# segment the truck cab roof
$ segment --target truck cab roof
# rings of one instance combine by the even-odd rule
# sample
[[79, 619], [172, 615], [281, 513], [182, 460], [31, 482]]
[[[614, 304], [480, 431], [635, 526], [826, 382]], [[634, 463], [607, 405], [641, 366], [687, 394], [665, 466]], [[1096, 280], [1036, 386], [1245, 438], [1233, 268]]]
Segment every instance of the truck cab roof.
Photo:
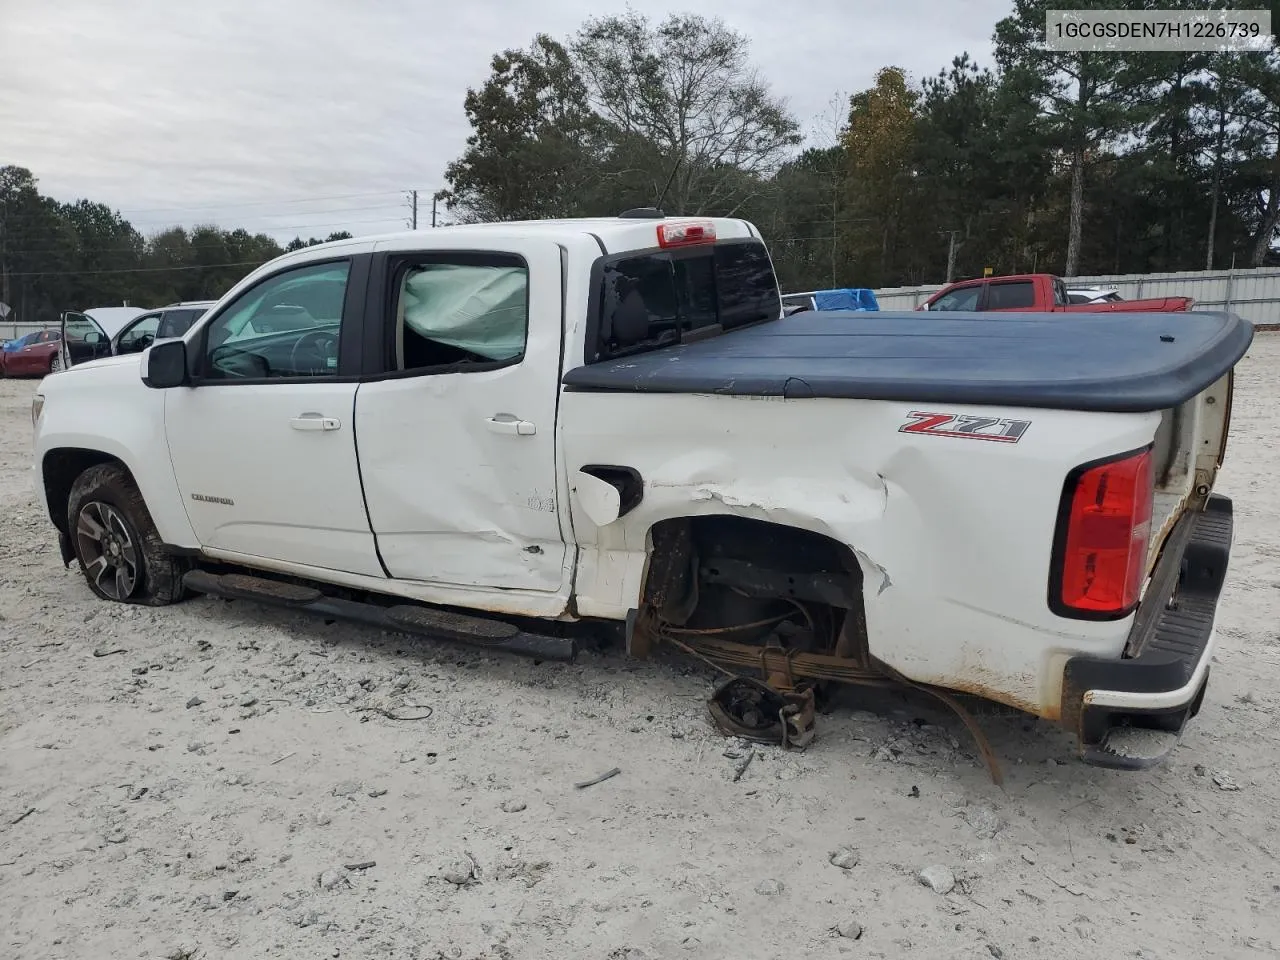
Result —
[[422, 230], [407, 230], [332, 241], [303, 248], [285, 256], [296, 262], [322, 258], [337, 249], [349, 252], [365, 252], [409, 245], [421, 247], [450, 246], [460, 237], [475, 235], [495, 239], [546, 239], [556, 241], [571, 238], [592, 238], [606, 254], [656, 248], [662, 245], [659, 236], [659, 225], [667, 229], [684, 225], [701, 225], [712, 230], [716, 239], [762, 239], [749, 222], [734, 218], [698, 217], [624, 217], [620, 216], [529, 221], [506, 221], [455, 225]]

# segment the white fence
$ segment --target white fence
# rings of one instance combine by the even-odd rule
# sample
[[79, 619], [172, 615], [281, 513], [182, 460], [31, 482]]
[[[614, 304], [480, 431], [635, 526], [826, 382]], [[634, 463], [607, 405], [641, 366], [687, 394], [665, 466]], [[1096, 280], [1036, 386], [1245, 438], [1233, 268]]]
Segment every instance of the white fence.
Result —
[[28, 333], [45, 329], [58, 329], [60, 324], [19, 323], [0, 320], [0, 341], [18, 338]]
[[[1111, 275], [1070, 278], [1069, 286], [1101, 286], [1117, 289], [1124, 299], [1170, 296], [1186, 296], [1194, 298], [1196, 310], [1223, 310], [1236, 313], [1257, 325], [1280, 325], [1280, 269], [1264, 268], [1251, 270], [1201, 271], [1136, 275]], [[878, 289], [874, 293], [882, 311], [913, 310], [946, 284]], [[48, 325], [0, 321], [0, 340], [18, 337], [36, 330], [44, 329]]]
[[[1126, 299], [1171, 296], [1186, 296], [1194, 299], [1193, 310], [1221, 310], [1233, 312], [1258, 325], [1280, 325], [1280, 270], [1269, 268], [1219, 271], [1200, 271], [1135, 275], [1113, 275], [1070, 278], [1068, 285], [1074, 287], [1102, 286], [1115, 289]], [[889, 288], [874, 291], [881, 310], [913, 310], [946, 284], [935, 284], [925, 286]]]

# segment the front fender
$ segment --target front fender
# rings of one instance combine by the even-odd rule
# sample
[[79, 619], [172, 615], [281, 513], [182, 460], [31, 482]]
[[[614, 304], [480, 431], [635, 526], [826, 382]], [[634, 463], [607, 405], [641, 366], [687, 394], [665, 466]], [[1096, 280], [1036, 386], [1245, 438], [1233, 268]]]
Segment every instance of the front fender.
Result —
[[191, 549], [200, 547], [191, 526], [173, 473], [164, 427], [164, 391], [148, 389], [139, 381], [136, 356], [131, 364], [69, 370], [46, 378], [40, 389], [45, 398], [35, 436], [34, 481], [52, 519], [59, 505], [49, 502], [46, 466], [49, 455], [58, 451], [83, 451], [107, 456], [121, 462], [135, 479], [163, 543]]

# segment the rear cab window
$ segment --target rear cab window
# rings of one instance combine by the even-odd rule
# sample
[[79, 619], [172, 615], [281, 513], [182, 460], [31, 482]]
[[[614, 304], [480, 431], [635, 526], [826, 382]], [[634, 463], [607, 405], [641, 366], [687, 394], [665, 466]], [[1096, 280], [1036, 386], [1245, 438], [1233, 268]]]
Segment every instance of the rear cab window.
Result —
[[1035, 307], [1036, 299], [1034, 282], [1030, 280], [1023, 281], [993, 282], [988, 285], [986, 310], [1026, 309]]
[[588, 343], [586, 362], [597, 362], [728, 331], [781, 316], [782, 304], [773, 267], [763, 242], [751, 239], [624, 255], [603, 260], [596, 293], [594, 342]]
[[186, 333], [198, 318], [206, 312], [205, 308], [187, 309], [168, 310], [163, 314], [156, 332], [156, 339], [166, 339], [179, 337]]

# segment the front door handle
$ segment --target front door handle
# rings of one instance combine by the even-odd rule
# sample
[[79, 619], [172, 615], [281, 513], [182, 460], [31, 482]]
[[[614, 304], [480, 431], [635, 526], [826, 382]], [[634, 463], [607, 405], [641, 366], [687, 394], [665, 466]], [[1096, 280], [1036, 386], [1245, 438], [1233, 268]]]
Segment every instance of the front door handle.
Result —
[[317, 413], [305, 413], [290, 420], [290, 426], [294, 429], [308, 431], [329, 431], [339, 429], [341, 425], [339, 419], [327, 417]]
[[514, 418], [507, 415], [500, 415], [486, 419], [486, 425], [491, 432], [510, 435], [534, 435], [537, 431], [534, 423]]

